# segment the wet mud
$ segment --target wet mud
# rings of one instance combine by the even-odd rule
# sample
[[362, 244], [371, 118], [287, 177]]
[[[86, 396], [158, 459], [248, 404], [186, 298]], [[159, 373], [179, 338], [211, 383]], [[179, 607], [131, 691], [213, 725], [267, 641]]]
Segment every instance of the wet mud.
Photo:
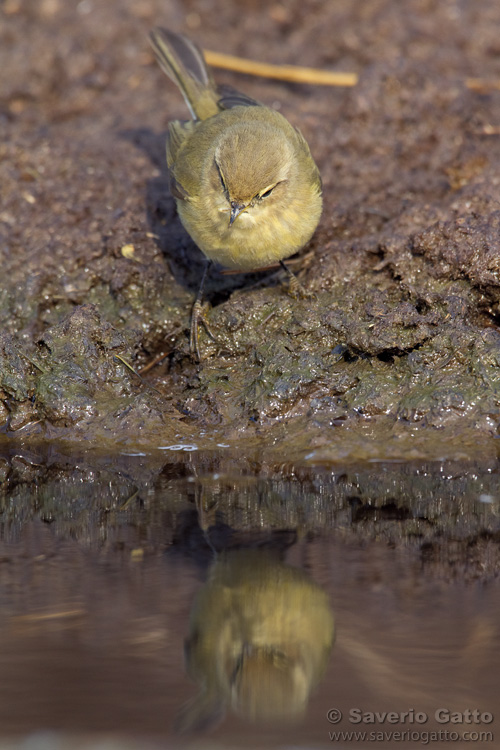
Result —
[[[497, 2], [428, 4], [416, 2], [261, 4], [193, 3], [121, 0], [117, 3], [2, 0], [0, 36], [1, 83], [0, 96], [0, 234], [2, 265], [0, 292], [0, 407], [4, 433], [31, 441], [51, 439], [149, 445], [220, 429], [232, 440], [269, 439], [285, 422], [287, 439], [308, 450], [317, 434], [341, 425], [344, 440], [355, 442], [368, 420], [381, 437], [389, 422], [409, 451], [416, 428], [428, 435], [427, 455], [434, 455], [438, 442], [489, 445], [499, 423], [500, 172], [500, 59], [496, 35], [500, 14]], [[208, 284], [209, 320], [217, 340], [201, 334], [202, 362], [196, 363], [187, 350], [190, 310], [204, 260], [180, 224], [168, 188], [164, 155], [165, 130], [169, 120], [186, 116], [183, 102], [155, 64], [145, 38], [149, 27], [160, 23], [188, 33], [204, 46], [262, 60], [350, 70], [360, 75], [358, 86], [347, 89], [295, 85], [219, 72], [215, 76], [278, 108], [305, 133], [323, 177], [325, 209], [316, 235], [292, 265], [312, 299], [290, 299], [281, 271], [230, 276], [214, 272]], [[126, 365], [139, 369], [158, 360], [140, 379]]]

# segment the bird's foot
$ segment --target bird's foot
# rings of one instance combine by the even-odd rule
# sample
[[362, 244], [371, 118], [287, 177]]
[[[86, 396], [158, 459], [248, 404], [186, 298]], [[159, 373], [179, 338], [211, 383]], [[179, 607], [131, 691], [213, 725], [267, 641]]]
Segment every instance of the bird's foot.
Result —
[[315, 299], [315, 294], [307, 290], [299, 281], [295, 275], [291, 272], [289, 272], [289, 284], [288, 291], [288, 295], [294, 299]]
[[285, 261], [280, 261], [280, 265], [286, 272], [289, 280], [289, 284], [288, 293], [292, 298], [297, 299], [315, 299], [314, 293], [310, 292], [304, 288], [295, 275], [284, 262]]

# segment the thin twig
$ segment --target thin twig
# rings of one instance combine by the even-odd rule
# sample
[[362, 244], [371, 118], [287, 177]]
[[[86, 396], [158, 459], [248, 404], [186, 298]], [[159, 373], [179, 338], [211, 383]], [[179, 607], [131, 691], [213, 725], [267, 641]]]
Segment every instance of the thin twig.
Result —
[[121, 362], [124, 366], [141, 380], [141, 376], [139, 374], [130, 363], [129, 363], [121, 356], [117, 354], [113, 354], [114, 358]]
[[490, 89], [500, 89], [500, 80], [489, 80], [478, 78], [474, 78], [470, 77], [465, 79], [465, 84], [468, 89], [472, 90], [481, 91]]
[[205, 50], [204, 54], [207, 62], [211, 66], [246, 74], [300, 83], [305, 83], [317, 85], [342, 86], [354, 86], [358, 81], [358, 74], [350, 73], [336, 72], [289, 65], [276, 65], [259, 62], [222, 53]]
[[132, 365], [131, 365], [122, 357], [120, 355], [114, 354], [114, 358], [119, 361], [137, 377], [142, 384], [155, 392], [159, 395], [163, 397], [163, 394], [157, 389], [149, 383], [142, 378], [141, 374], [134, 369]]
[[141, 376], [145, 374], [150, 371], [154, 367], [162, 362], [171, 353], [172, 349], [162, 353], [149, 362], [144, 366], [143, 366], [139, 372]]
[[[205, 49], [204, 54], [208, 64], [214, 67], [251, 75], [299, 83], [305, 83], [315, 85], [340, 86], [352, 87], [358, 83], [359, 77], [356, 73], [329, 71], [306, 67], [287, 65], [277, 65], [255, 61]], [[478, 91], [500, 89], [500, 79], [494, 79], [490, 80], [472, 77], [466, 77], [464, 83], [467, 89]]]

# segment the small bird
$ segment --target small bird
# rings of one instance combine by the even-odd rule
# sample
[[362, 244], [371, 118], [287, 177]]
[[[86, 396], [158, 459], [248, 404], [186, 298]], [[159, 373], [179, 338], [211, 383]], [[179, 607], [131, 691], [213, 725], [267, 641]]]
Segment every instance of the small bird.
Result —
[[162, 28], [155, 28], [150, 35], [150, 41], [161, 68], [176, 83], [183, 95], [193, 119], [186, 122], [175, 121], [169, 124], [167, 155], [171, 192], [176, 201], [178, 213], [185, 228], [208, 260], [192, 313], [190, 347], [199, 359], [198, 324], [203, 317], [202, 306], [203, 287], [210, 263], [214, 261], [229, 269], [247, 272], [279, 261], [290, 276], [290, 290], [295, 293], [301, 286], [282, 261], [303, 247], [311, 238], [318, 224], [322, 209], [321, 178], [307, 143], [299, 130], [291, 125], [280, 113], [229, 87], [216, 87], [200, 49], [187, 37]]
[[335, 636], [334, 616], [326, 592], [303, 571], [282, 562], [271, 552], [258, 549], [238, 549], [223, 553], [211, 566], [207, 581], [198, 593], [192, 608], [189, 631], [185, 651], [188, 673], [199, 686], [199, 693], [179, 712], [175, 727], [178, 733], [195, 732], [215, 726], [229, 709], [243, 718], [257, 723], [298, 720], [305, 713], [310, 694], [322, 678], [328, 664]]

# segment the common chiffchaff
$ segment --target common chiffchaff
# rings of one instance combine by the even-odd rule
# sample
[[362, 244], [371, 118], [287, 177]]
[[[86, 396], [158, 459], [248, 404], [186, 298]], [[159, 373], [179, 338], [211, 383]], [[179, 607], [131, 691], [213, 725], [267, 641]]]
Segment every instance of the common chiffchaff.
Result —
[[239, 550], [225, 553], [212, 565], [207, 582], [198, 593], [192, 609], [189, 636], [186, 642], [186, 658], [189, 675], [199, 684], [200, 692], [182, 711], [175, 725], [179, 732], [193, 731], [213, 725], [221, 719], [228, 708], [240, 716], [255, 722], [299, 719], [306, 709], [310, 693], [322, 678], [328, 662], [334, 639], [334, 618], [326, 592], [311, 580], [305, 572], [283, 563], [264, 550]]
[[[318, 169], [302, 134], [280, 114], [245, 95], [227, 87], [217, 87], [198, 47], [186, 37], [161, 28], [151, 31], [150, 40], [160, 66], [181, 90], [194, 120], [186, 122], [174, 121], [169, 126], [167, 154], [171, 191], [176, 200], [178, 212], [184, 227], [208, 259], [230, 269], [248, 271], [279, 262], [295, 253], [309, 241], [318, 224], [322, 208], [321, 181]], [[201, 289], [193, 311], [193, 318], [201, 309]]]

